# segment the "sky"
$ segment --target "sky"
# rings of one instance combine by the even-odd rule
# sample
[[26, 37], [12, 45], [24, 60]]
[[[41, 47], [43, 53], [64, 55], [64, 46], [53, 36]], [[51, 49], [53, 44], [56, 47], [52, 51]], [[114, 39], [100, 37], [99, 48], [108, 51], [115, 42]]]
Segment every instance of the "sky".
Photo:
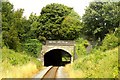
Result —
[[16, 10], [21, 8], [25, 10], [24, 11], [23, 16], [26, 16], [28, 19], [29, 15], [33, 12], [34, 13], [36, 13], [36, 15], [40, 15], [41, 9], [47, 5], [47, 4], [54, 3], [58, 3], [63, 4], [69, 7], [72, 7], [76, 13], [77, 12], [81, 17], [84, 13], [85, 12], [84, 8], [85, 10], [86, 6], [88, 6], [90, 1], [93, 1], [91, 0], [19, 0], [21, 1], [17, 0], [10, 0], [8, 1], [14, 5], [14, 9]]

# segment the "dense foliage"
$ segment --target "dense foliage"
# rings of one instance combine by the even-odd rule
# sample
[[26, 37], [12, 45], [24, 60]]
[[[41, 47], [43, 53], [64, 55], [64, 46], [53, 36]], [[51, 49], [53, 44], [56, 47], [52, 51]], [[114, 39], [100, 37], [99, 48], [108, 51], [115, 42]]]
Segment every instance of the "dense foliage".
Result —
[[45, 41], [47, 39], [52, 39], [59, 40], [61, 39], [70, 40], [68, 39], [73, 40], [79, 37], [80, 35], [80, 31], [82, 27], [82, 23], [80, 21], [80, 17], [72, 8], [65, 6], [61, 4], [53, 3], [54, 4], [49, 4], [42, 8], [41, 13], [41, 14], [37, 16], [36, 14], [32, 13], [31, 12], [31, 16], [30, 14], [28, 21], [24, 16], [23, 18], [23, 9], [19, 9], [16, 11], [14, 11], [13, 6], [11, 3], [7, 2], [3, 2], [2, 11], [2, 27], [3, 25], [2, 29], [3, 29], [2, 33], [3, 41], [4, 45], [8, 47], [17, 51], [20, 51], [22, 44], [31, 39], [38, 39], [40, 41]]
[[[70, 77], [73, 78], [94, 78], [118, 78], [118, 71], [120, 71], [120, 63], [118, 63], [118, 48], [120, 44], [119, 38], [120, 38], [120, 17], [119, 12], [120, 14], [120, 9], [119, 11], [120, 6], [120, 2], [91, 2], [89, 6], [86, 9], [85, 13], [82, 18], [83, 24], [82, 33], [84, 34], [84, 38], [87, 38], [91, 44], [93, 44], [94, 47], [88, 52], [90, 53], [86, 55], [86, 50], [88, 49], [84, 46], [86, 45], [88, 46], [90, 45], [85, 42], [88, 42], [84, 39], [80, 38], [76, 41], [76, 50], [78, 57], [73, 64], [67, 66], [66, 69], [68, 72]], [[99, 44], [101, 45], [98, 45]]]
[[37, 65], [39, 69], [42, 65], [40, 61], [39, 61], [35, 58], [28, 55], [26, 54], [28, 53], [23, 52], [19, 53], [21, 52], [16, 52], [13, 50], [11, 50], [5, 47], [3, 47], [2, 52], [3, 53], [2, 58], [2, 62], [6, 62], [7, 60], [7, 63], [13, 65], [13, 66], [18, 65], [23, 65], [30, 62], [31, 61], [35, 62]]
[[3, 49], [0, 49], [1, 52], [2, 50], [2, 64], [0, 61], [1, 66], [0, 64], [0, 67], [2, 67], [0, 70], [1, 70], [0, 73], [0, 79], [5, 78], [27, 78], [32, 76], [41, 69], [42, 69], [42, 62], [39, 61], [34, 57], [27, 55], [27, 53], [23, 52], [16, 52], [13, 50], [9, 49], [5, 47], [1, 48]]
[[116, 48], [105, 52], [99, 51], [97, 50], [93, 52], [94, 53], [83, 57], [81, 57], [75, 61], [72, 65], [72, 68], [68, 68], [69, 74], [71, 78], [75, 77], [76, 78], [118, 78], [118, 47]]
[[111, 32], [112, 31], [116, 31], [114, 30], [120, 26], [119, 22], [120, 24], [120, 20], [119, 16], [120, 18], [119, 12], [120, 14], [120, 2], [91, 2], [89, 6], [86, 9], [85, 13], [82, 18], [84, 25], [84, 29], [83, 27], [84, 32], [83, 33], [89, 38], [96, 39], [100, 39], [102, 41], [107, 33]]
[[[10, 49], [12, 49], [16, 51], [25, 51], [31, 55], [36, 56], [34, 57], [38, 57], [38, 53], [40, 52], [41, 43], [35, 38], [37, 37], [33, 37], [35, 32], [33, 31], [33, 27], [35, 27], [35, 25], [32, 24], [36, 23], [35, 22], [34, 20], [34, 23], [30, 23], [32, 22], [30, 20], [32, 19], [27, 20], [24, 16], [23, 18], [23, 11], [24, 11], [23, 9], [19, 9], [15, 11], [14, 12], [13, 5], [11, 3], [7, 2], [3, 2], [2, 5], [3, 5], [2, 8], [2, 44], [3, 42], [2, 46], [6, 46]], [[34, 26], [30, 26], [32, 25], [33, 25]], [[33, 39], [35, 40], [32, 40]]]
[[38, 34], [39, 32], [38, 37], [40, 40], [43, 39], [54, 39], [52, 40], [56, 39], [59, 40], [61, 39], [72, 40], [76, 38], [80, 35], [80, 32], [81, 24], [79, 15], [71, 8], [63, 5], [62, 4], [58, 4], [54, 3], [53, 4], [49, 4], [45, 7], [42, 8], [41, 15], [39, 17], [39, 23], [38, 30], [39, 28]]
[[38, 41], [40, 40], [34, 39], [30, 39], [26, 41], [27, 42], [22, 43], [22, 50], [26, 51], [28, 53], [32, 56], [37, 57], [40, 55], [40, 52], [42, 48], [42, 44]]
[[103, 51], [111, 49], [117, 47], [119, 44], [120, 46], [120, 42], [118, 41], [118, 37], [116, 37], [114, 33], [110, 34], [107, 34], [103, 41], [102, 46], [101, 44], [101, 48]]
[[27, 33], [29, 30], [29, 23], [27, 19], [26, 21], [26, 18], [22, 16], [23, 14], [24, 9], [23, 11], [23, 9], [19, 9], [16, 11], [14, 11], [13, 6], [11, 3], [7, 2], [3, 2], [2, 5], [2, 33], [3, 41], [4, 45], [10, 48], [11, 49], [13, 49], [17, 51], [19, 50], [21, 42], [25, 41], [27, 37]]
[[76, 41], [76, 48], [75, 46], [77, 56], [80, 57], [87, 55], [86, 47], [90, 45], [89, 44], [88, 41], [83, 39], [84, 38], [78, 38]]
[[[22, 16], [24, 11], [23, 9], [19, 9], [15, 11], [14, 12], [13, 5], [9, 2], [3, 2], [2, 9], [2, 35], [0, 34], [0, 38], [2, 37], [2, 43], [0, 43], [2, 46], [3, 53], [2, 64], [6, 65], [7, 62], [7, 68], [9, 64], [13, 66], [26, 64], [27, 63], [32, 61], [36, 65], [40, 68], [41, 67], [41, 63], [35, 59], [38, 57], [42, 46], [41, 42], [42, 42], [48, 39], [51, 40], [76, 40], [76, 51], [78, 59], [73, 63], [72, 68], [72, 69], [68, 71], [76, 70], [79, 71], [82, 77], [86, 78], [90, 78], [97, 77], [95, 78], [103, 77], [101, 78], [112, 77], [118, 77], [118, 58], [117, 60], [118, 54], [118, 49], [116, 48], [120, 43], [118, 41], [120, 37], [120, 14], [119, 16], [120, 10], [120, 2], [91, 2], [89, 6], [86, 9], [85, 13], [82, 18], [82, 23], [80, 17], [72, 8], [71, 8], [67, 6], [60, 4], [55, 3], [49, 4], [42, 8], [42, 9], [39, 16], [33, 13], [29, 16], [29, 20]], [[87, 39], [91, 41], [88, 42], [96, 43], [94, 41], [99, 42], [100, 40], [101, 44], [100, 46], [96, 45], [87, 55], [87, 48], [90, 44], [88, 43]], [[15, 52], [15, 51], [19, 51], [20, 52]], [[9, 50], [12, 49], [14, 50]]]

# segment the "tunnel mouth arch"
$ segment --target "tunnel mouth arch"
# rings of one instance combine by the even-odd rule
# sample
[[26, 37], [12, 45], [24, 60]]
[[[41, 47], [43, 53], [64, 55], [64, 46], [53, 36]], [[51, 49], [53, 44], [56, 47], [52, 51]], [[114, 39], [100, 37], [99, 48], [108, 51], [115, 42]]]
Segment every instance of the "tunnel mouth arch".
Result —
[[71, 59], [72, 55], [68, 52], [62, 49], [53, 49], [45, 53], [44, 58], [44, 66], [65, 66], [67, 64], [71, 63]]

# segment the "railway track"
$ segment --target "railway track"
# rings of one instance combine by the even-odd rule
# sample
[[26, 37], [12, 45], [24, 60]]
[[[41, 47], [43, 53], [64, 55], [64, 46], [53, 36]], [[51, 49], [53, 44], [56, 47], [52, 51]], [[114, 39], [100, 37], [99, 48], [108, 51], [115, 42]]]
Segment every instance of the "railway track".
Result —
[[[56, 78], [57, 71], [59, 67], [56, 66], [56, 67], [55, 66], [50, 68], [43, 76], [41, 80], [45, 80], [49, 78], [50, 80], [54, 80]], [[51, 79], [50, 78], [51, 78]]]

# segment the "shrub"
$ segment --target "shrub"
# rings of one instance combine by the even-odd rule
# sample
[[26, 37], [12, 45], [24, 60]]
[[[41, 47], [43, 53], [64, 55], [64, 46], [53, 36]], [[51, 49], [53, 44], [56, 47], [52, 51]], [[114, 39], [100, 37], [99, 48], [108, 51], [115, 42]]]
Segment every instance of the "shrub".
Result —
[[118, 28], [116, 28], [114, 34], [115, 32], [115, 35], [118, 39], [118, 45], [120, 45], [120, 27]]
[[6, 61], [12, 65], [22, 65], [28, 63], [30, 61], [31, 57], [25, 54], [16, 52], [12, 50], [8, 49], [4, 47], [3, 46], [2, 52], [3, 56], [2, 54], [2, 62]]
[[40, 40], [35, 39], [32, 39], [28, 40], [24, 43], [23, 43], [22, 47], [23, 45], [22, 50], [25, 51], [31, 55], [35, 57], [38, 57], [42, 47], [42, 44], [38, 41]]
[[[14, 66], [12, 65], [16, 66], [14, 65], [20, 65], [21, 66], [30, 62], [34, 62], [37, 66], [38, 69], [40, 69], [42, 65], [40, 61], [39, 61], [34, 57], [32, 57], [28, 55], [27, 54], [22, 52], [20, 53], [21, 52], [16, 52], [13, 50], [11, 50], [5, 47], [4, 47], [0, 50], [2, 50], [2, 55], [3, 53], [2, 58], [2, 63], [6, 62], [11, 65]], [[6, 63], [6, 65], [7, 65], [7, 64]]]
[[118, 46], [118, 38], [114, 35], [116, 34], [107, 34], [103, 41], [101, 48], [103, 51], [108, 50], [114, 48]]
[[116, 28], [114, 34], [115, 32], [115, 37], [116, 35], [119, 39], [120, 37], [120, 27], [118, 28]]
[[[72, 69], [68, 71], [70, 72], [68, 73], [71, 73], [71, 71], [75, 71], [72, 73], [79, 76], [76, 78], [118, 78], [118, 46], [117, 48], [110, 50], [104, 52], [98, 51], [97, 52], [93, 54], [87, 55], [76, 60], [75, 61], [72, 65]], [[77, 71], [82, 73], [79, 74], [76, 74]], [[81, 76], [82, 75], [84, 76]]]
[[86, 55], [86, 48], [89, 44], [87, 40], [85, 40], [82, 38], [78, 38], [76, 41], [76, 52], [78, 56]]

